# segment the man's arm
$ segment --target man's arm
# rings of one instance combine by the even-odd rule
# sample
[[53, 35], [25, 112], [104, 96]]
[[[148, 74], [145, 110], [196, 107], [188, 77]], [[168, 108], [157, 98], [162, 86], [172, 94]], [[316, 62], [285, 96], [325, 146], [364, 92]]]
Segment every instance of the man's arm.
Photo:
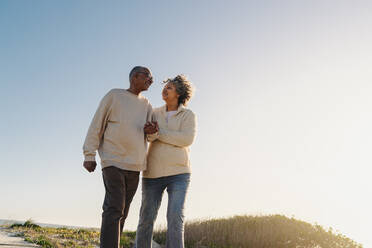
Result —
[[152, 142], [157, 139], [158, 135], [158, 131], [159, 129], [155, 114], [151, 105], [151, 103], [148, 108], [147, 117], [147, 122], [144, 127], [144, 131], [145, 133], [146, 139], [148, 142]]
[[99, 146], [104, 132], [108, 118], [111, 112], [111, 108], [113, 99], [112, 91], [109, 91], [104, 97], [101, 101], [97, 109], [93, 119], [88, 130], [86, 138], [83, 147], [84, 158], [85, 157], [83, 166], [90, 172], [94, 171], [96, 164], [95, 158], [96, 152]]

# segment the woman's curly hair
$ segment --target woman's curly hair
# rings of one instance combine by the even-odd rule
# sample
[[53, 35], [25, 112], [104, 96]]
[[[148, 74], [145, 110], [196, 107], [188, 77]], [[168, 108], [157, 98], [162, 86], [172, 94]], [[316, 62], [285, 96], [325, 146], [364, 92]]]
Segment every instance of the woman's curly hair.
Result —
[[181, 74], [173, 78], [169, 78], [163, 81], [164, 84], [171, 83], [175, 86], [176, 90], [176, 91], [179, 95], [178, 101], [178, 105], [182, 104], [182, 105], [186, 106], [193, 94], [194, 89], [191, 83], [187, 78], [185, 75]]

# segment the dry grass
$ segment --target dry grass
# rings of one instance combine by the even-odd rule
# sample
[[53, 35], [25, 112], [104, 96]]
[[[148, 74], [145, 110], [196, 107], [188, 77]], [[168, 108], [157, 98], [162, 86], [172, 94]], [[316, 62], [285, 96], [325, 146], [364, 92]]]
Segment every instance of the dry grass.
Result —
[[[94, 248], [99, 246], [99, 239], [100, 233], [98, 229], [72, 228], [61, 228], [41, 227], [35, 224], [30, 221], [27, 221], [23, 224], [15, 224], [8, 227], [8, 231], [15, 233], [17, 233], [19, 237], [24, 237], [25, 241], [32, 243], [37, 244], [44, 248], [60, 248], [64, 247], [79, 248]], [[124, 247], [131, 247], [135, 236], [135, 232], [124, 232], [121, 238], [121, 245]]]
[[[272, 215], [270, 216], [236, 216], [231, 218], [202, 220], [198, 221], [187, 222], [185, 226], [185, 244], [186, 248], [199, 248], [203, 247], [214, 248], [362, 248], [362, 246], [349, 238], [332, 230], [327, 230], [318, 225], [314, 225], [298, 220], [280, 215]], [[14, 225], [8, 229], [23, 236], [27, 241], [38, 244], [45, 248], [60, 247], [71, 247], [75, 248], [88, 247], [97, 247], [99, 244], [99, 231], [96, 229], [85, 229], [51, 228], [41, 227], [29, 221], [21, 225]], [[131, 247], [135, 238], [135, 232], [125, 232], [120, 243], [125, 247]], [[165, 244], [166, 230], [159, 230], [154, 233], [154, 240], [161, 244]]]
[[14, 226], [10, 228], [10, 231], [20, 234], [18, 236], [24, 237], [26, 241], [37, 244], [44, 248], [75, 247], [96, 247], [99, 243], [99, 232], [95, 230], [79, 229], [56, 228], [36, 227], [18, 226]]
[[[314, 225], [298, 220], [279, 215], [273, 215], [269, 216], [236, 216], [231, 218], [206, 220], [189, 222], [185, 224], [185, 244], [187, 248], [207, 247], [212, 248], [360, 248], [363, 246], [344, 236], [344, 235], [333, 232], [332, 229], [326, 230], [322, 227], [318, 225]], [[161, 243], [165, 243], [165, 230], [159, 230], [154, 235], [154, 239]]]

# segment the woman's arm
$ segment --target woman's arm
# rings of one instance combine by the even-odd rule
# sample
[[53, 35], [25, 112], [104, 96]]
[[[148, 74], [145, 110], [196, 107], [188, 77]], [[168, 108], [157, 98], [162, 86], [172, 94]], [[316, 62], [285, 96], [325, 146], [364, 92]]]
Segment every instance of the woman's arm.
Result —
[[196, 135], [196, 117], [194, 113], [191, 111], [189, 109], [185, 119], [184, 120], [181, 125], [181, 129], [178, 131], [170, 130], [159, 127], [159, 130], [157, 139], [165, 143], [167, 143], [175, 146], [184, 147], [190, 146], [193, 142]]

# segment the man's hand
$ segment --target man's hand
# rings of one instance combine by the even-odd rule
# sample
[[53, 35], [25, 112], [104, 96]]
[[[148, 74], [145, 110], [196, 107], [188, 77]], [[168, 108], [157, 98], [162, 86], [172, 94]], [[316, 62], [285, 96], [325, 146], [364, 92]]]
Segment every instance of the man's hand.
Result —
[[144, 130], [145, 134], [154, 134], [154, 133], [158, 132], [159, 129], [158, 124], [157, 122], [147, 122], [144, 127]]
[[97, 163], [96, 165], [96, 161], [84, 161], [83, 165], [88, 172], [92, 172], [95, 170]]

